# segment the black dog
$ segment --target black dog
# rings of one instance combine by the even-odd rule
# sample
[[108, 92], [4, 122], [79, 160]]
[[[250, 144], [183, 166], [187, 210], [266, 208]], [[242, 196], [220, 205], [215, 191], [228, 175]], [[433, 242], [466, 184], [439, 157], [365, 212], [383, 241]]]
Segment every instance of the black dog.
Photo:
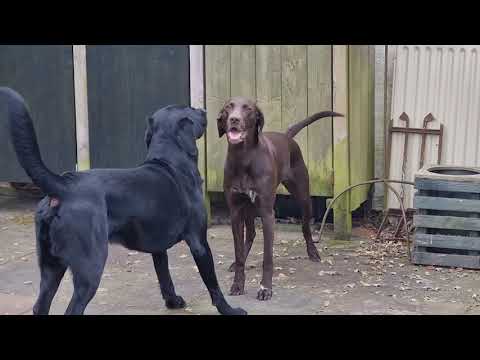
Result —
[[36, 214], [36, 228], [37, 250], [41, 275], [40, 292], [33, 309], [34, 314], [48, 314], [52, 300], [67, 267], [73, 274], [74, 293], [65, 314], [83, 314], [86, 307], [97, 291], [107, 258], [109, 241], [121, 244], [129, 249], [151, 253], [163, 297], [168, 308], [181, 308], [185, 306], [184, 300], [176, 294], [170, 275], [168, 265], [167, 249], [182, 240], [186, 240], [214, 305], [221, 314], [247, 314], [243, 309], [230, 307], [220, 290], [216, 277], [212, 256], [207, 240], [207, 218], [203, 200], [200, 175], [197, 168], [198, 152], [195, 141], [203, 135], [207, 124], [205, 111], [182, 106], [168, 106], [157, 111], [149, 118], [145, 138], [148, 150], [146, 161], [138, 167], [130, 169], [96, 169], [83, 172], [67, 173], [61, 176], [53, 173], [45, 166], [41, 158], [32, 121], [23, 99], [19, 94], [8, 88], [0, 88], [7, 98], [11, 137], [19, 162], [35, 184], [41, 188], [47, 195], [39, 204]]

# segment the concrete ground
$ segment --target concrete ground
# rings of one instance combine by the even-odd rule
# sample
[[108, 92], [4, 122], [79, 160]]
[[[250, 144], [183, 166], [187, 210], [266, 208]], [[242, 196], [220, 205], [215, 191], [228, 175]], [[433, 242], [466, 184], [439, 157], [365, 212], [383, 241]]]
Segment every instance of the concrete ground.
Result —
[[[257, 237], [247, 263], [246, 295], [226, 298], [234, 306], [241, 306], [251, 314], [480, 314], [480, 272], [469, 270], [414, 266], [409, 264], [405, 246], [397, 243], [379, 243], [372, 240], [370, 231], [361, 227], [355, 228], [353, 241], [335, 241], [329, 232], [317, 246], [322, 256], [322, 263], [314, 263], [307, 260], [304, 242], [298, 225], [277, 225], [274, 253], [274, 295], [272, 301], [262, 302], [255, 299], [261, 276], [263, 243], [261, 229], [257, 230]], [[183, 296], [188, 305], [186, 309], [175, 311], [167, 310], [162, 300], [150, 255], [130, 251], [117, 246], [111, 246], [108, 262], [98, 292], [87, 308], [86, 314], [217, 314], [202, 282], [186, 245], [181, 242], [169, 251], [171, 272], [178, 294]], [[39, 289], [39, 277], [35, 249], [33, 213], [37, 200], [0, 195], [0, 314], [29, 314]], [[227, 294], [234, 275], [227, 270], [233, 259], [233, 244], [229, 226], [222, 225], [209, 228], [209, 241], [215, 260], [216, 270], [223, 292]], [[72, 293], [71, 275], [67, 273], [52, 306], [51, 314], [62, 314], [66, 308]]]

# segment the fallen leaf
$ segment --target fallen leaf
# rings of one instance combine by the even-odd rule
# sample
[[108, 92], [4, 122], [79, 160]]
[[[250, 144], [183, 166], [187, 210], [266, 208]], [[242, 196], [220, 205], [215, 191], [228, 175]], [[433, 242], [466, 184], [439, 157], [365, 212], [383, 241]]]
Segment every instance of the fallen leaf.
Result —
[[275, 269], [274, 270], [280, 271], [278, 270], [283, 270], [283, 268], [278, 266], [273, 268]]
[[331, 302], [327, 300], [327, 301], [324, 302], [324, 307], [328, 307], [330, 303]]
[[225, 263], [222, 261], [218, 261], [218, 265], [222, 265]]

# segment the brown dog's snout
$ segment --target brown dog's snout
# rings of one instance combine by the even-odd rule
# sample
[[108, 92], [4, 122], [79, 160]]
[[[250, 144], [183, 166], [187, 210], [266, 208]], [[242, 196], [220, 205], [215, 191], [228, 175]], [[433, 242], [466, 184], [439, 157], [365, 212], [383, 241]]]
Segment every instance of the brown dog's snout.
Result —
[[231, 125], [239, 125], [240, 123], [240, 118], [235, 116], [230, 116], [228, 120]]

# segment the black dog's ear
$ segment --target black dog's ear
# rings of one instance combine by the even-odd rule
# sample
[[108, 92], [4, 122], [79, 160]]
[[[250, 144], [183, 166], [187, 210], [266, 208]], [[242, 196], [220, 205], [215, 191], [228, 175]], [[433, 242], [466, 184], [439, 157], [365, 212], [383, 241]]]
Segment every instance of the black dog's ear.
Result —
[[145, 141], [147, 148], [148, 149], [150, 145], [152, 137], [153, 131], [153, 119], [152, 117], [148, 117], [146, 121], [147, 122], [147, 126], [145, 134]]
[[195, 126], [192, 120], [188, 118], [183, 118], [179, 121], [178, 125], [176, 137], [178, 144], [192, 157], [196, 159], [198, 156], [198, 150], [196, 144], [196, 140], [193, 127]]
[[264, 125], [264, 117], [263, 113], [259, 107], [255, 105], [256, 126], [256, 136], [258, 140], [258, 135], [261, 131], [262, 132]]
[[222, 137], [226, 132], [225, 128], [226, 124], [226, 120], [228, 116], [228, 114], [224, 107], [223, 107], [219, 113], [217, 119], [217, 125], [219, 137]]

